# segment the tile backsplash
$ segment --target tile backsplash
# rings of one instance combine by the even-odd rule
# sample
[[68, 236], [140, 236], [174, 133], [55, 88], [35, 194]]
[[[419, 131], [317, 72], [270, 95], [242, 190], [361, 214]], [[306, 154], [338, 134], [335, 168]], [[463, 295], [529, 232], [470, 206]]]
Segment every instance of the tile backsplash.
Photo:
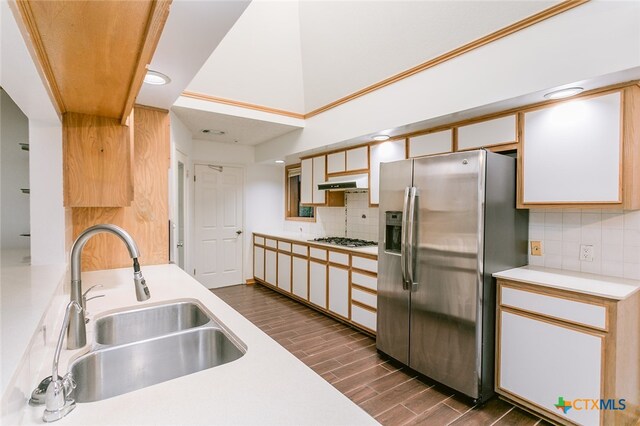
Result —
[[[573, 209], [538, 209], [530, 211], [529, 226], [529, 241], [542, 241], [542, 256], [532, 256], [529, 250], [529, 264], [546, 267], [635, 279], [640, 279], [640, 211]], [[593, 245], [593, 261], [580, 260], [581, 245]]]
[[369, 208], [368, 191], [345, 191], [345, 207], [316, 207], [316, 222], [308, 222], [286, 221], [284, 227], [285, 231], [298, 232], [315, 236], [341, 236], [378, 241], [378, 208]]

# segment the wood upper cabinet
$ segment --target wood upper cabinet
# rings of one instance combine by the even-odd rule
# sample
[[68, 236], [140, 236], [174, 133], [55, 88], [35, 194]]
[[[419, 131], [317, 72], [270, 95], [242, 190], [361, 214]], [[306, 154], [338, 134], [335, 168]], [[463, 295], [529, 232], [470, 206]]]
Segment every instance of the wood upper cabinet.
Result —
[[405, 151], [406, 147], [404, 138], [400, 140], [389, 141], [378, 144], [371, 145], [370, 150], [370, 171], [369, 194], [369, 201], [370, 205], [379, 205], [379, 190], [380, 168], [380, 163], [395, 161], [405, 159]]
[[640, 105], [639, 87], [632, 86], [621, 90], [593, 95], [540, 107], [526, 112], [522, 115], [523, 123], [523, 139], [520, 161], [519, 207], [560, 206], [589, 207], [622, 207], [626, 209], [640, 209]]
[[133, 199], [132, 163], [133, 147], [133, 126], [122, 126], [118, 119], [66, 112], [63, 117], [63, 153], [64, 175], [64, 199], [66, 207], [121, 207], [130, 206]]

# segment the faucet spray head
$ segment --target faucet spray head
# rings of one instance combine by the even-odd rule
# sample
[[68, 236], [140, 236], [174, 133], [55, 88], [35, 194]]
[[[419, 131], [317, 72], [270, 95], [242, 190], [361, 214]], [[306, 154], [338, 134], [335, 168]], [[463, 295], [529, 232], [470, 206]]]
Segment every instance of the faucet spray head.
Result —
[[144, 301], [150, 299], [150, 293], [145, 280], [140, 270], [140, 266], [137, 258], [133, 258], [134, 279], [134, 283], [135, 287], [136, 297], [138, 301]]

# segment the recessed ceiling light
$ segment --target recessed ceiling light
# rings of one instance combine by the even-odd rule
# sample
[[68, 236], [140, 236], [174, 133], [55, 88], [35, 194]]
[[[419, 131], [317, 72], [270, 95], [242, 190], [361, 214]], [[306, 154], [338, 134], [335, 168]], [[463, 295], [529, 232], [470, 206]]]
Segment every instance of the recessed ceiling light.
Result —
[[549, 99], [559, 99], [569, 97], [576, 95], [580, 93], [584, 90], [582, 87], [572, 87], [568, 88], [562, 89], [550, 92], [544, 95], [544, 98]]
[[283, 164], [286, 162], [283, 160], [275, 160], [275, 163], [279, 164]]
[[144, 82], [148, 84], [155, 85], [165, 85], [171, 82], [171, 79], [166, 75], [156, 71], [148, 70], [144, 78]]
[[373, 137], [373, 140], [378, 141], [386, 141], [390, 139], [390, 136], [386, 135], [377, 135]]
[[205, 134], [218, 135], [225, 135], [226, 133], [226, 132], [221, 130], [207, 129], [203, 129], [202, 128], [201, 133]]

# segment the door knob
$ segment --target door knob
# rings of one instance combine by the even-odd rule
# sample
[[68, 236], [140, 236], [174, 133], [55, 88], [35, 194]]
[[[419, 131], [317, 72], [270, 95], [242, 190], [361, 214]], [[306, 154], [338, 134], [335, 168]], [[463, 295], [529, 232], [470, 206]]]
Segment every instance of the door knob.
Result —
[[236, 233], [238, 235], [242, 234], [242, 230], [237, 230]]

